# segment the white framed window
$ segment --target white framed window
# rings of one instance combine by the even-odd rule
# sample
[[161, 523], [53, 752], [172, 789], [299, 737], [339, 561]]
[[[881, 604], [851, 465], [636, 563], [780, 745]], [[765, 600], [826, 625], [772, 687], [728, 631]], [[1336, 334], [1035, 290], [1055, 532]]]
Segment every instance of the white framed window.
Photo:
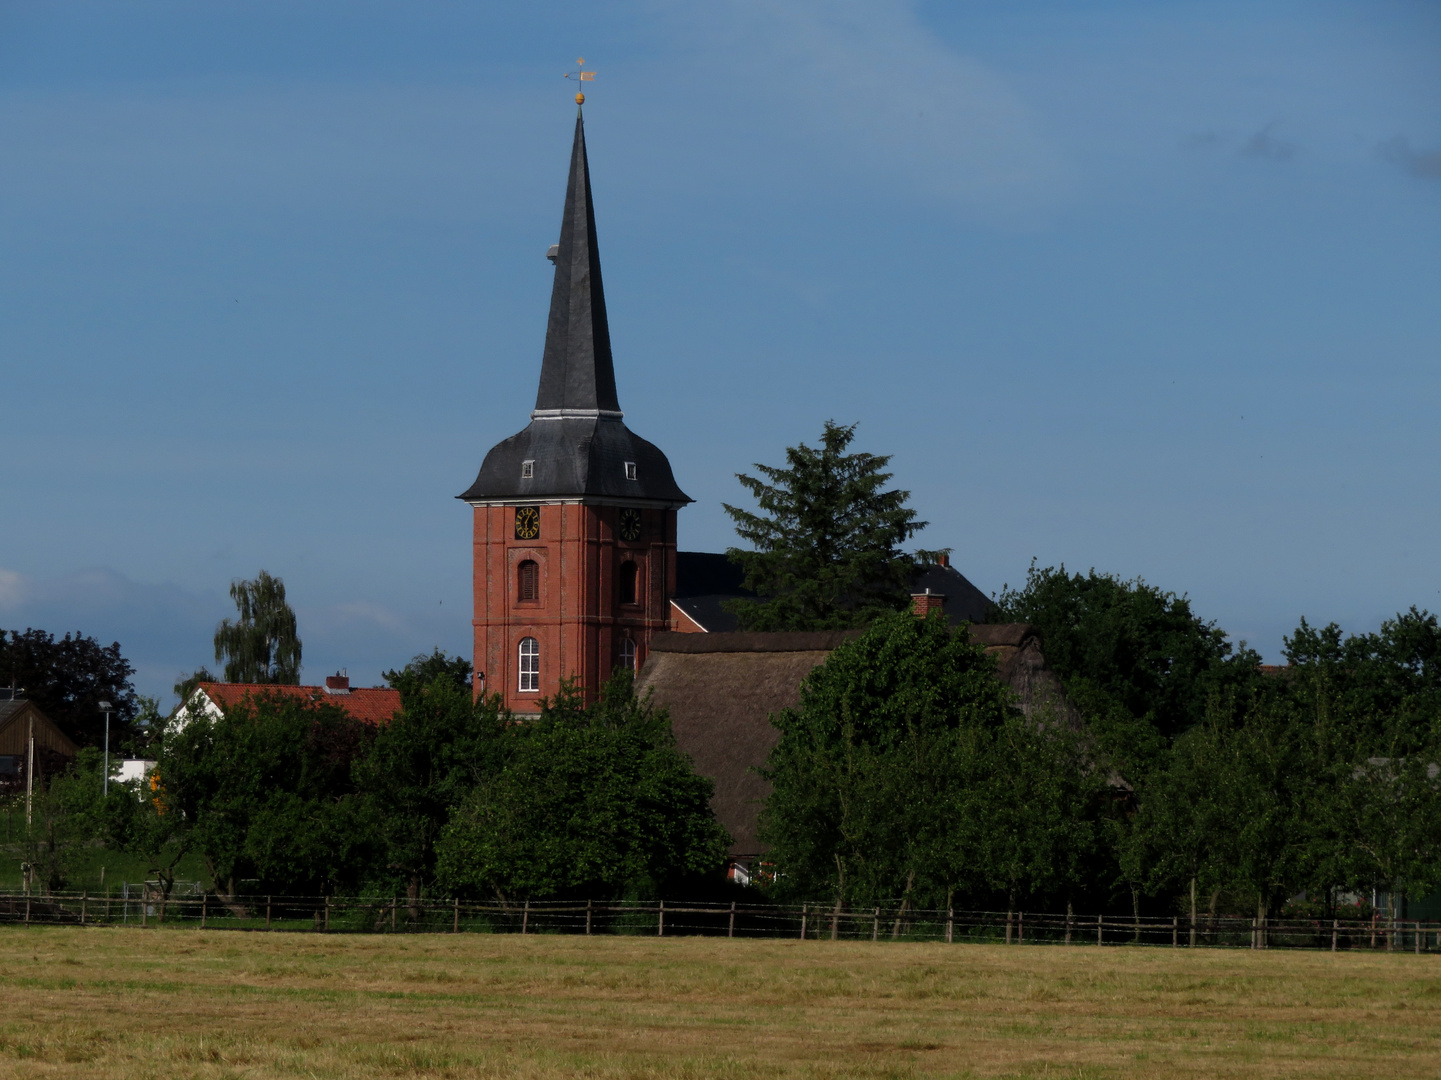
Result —
[[635, 462], [624, 462], [624, 471], [625, 479], [632, 481], [637, 480], [637, 466]]
[[519, 645], [519, 691], [524, 692], [539, 692], [539, 649], [537, 640], [531, 636], [522, 639]]
[[619, 651], [620, 666], [632, 672], [636, 670], [637, 648], [635, 643], [629, 636], [621, 639]]
[[521, 479], [532, 479], [534, 475], [534, 460], [524, 460], [521, 465]]

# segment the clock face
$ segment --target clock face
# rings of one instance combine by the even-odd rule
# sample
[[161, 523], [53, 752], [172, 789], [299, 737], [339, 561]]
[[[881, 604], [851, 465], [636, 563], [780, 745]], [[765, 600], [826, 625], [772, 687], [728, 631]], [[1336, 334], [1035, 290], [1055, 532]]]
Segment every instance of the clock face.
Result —
[[633, 508], [625, 508], [620, 511], [619, 524], [620, 539], [627, 541], [635, 541], [640, 539], [642, 528], [642, 520], [640, 511]]
[[521, 540], [534, 540], [538, 538], [540, 533], [540, 519], [539, 508], [532, 506], [522, 506], [515, 509], [515, 538]]

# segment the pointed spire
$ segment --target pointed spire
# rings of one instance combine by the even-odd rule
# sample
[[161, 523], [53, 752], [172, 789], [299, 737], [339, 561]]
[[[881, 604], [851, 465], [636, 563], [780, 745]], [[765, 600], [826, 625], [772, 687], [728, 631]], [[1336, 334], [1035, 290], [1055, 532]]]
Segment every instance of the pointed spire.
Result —
[[620, 417], [603, 291], [582, 118], [578, 111], [564, 212], [556, 258], [553, 288], [538, 395], [532, 418], [610, 415]]

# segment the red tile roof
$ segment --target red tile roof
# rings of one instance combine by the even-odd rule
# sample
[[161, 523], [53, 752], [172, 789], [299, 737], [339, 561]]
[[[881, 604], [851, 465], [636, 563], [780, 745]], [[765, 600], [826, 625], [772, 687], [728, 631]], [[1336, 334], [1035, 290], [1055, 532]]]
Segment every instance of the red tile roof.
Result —
[[387, 688], [353, 688], [344, 694], [327, 693], [322, 687], [312, 686], [203, 682], [197, 685], [221, 711], [240, 703], [248, 697], [274, 696], [320, 702], [337, 705], [354, 718], [373, 726], [387, 723], [402, 706], [399, 690]]

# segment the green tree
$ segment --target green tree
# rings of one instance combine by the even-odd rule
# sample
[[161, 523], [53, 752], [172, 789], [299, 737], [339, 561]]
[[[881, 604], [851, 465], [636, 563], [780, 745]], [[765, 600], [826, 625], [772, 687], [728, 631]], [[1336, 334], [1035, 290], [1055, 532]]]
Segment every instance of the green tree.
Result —
[[1136, 878], [1143, 878], [1148, 891], [1182, 890], [1189, 902], [1190, 924], [1197, 926], [1197, 894], [1210, 895], [1209, 907], [1215, 904], [1232, 863], [1233, 824], [1221, 797], [1226, 779], [1226, 747], [1229, 713], [1226, 708], [1226, 722], [1211, 717], [1182, 734], [1167, 755], [1165, 764], [1150, 777], [1134, 823], [1134, 844], [1141, 849], [1144, 868]]
[[1015, 714], [1012, 693], [996, 678], [994, 662], [964, 636], [955, 634], [939, 614], [921, 620], [905, 612], [880, 616], [861, 636], [840, 646], [804, 681], [799, 705], [771, 718], [781, 734], [765, 768], [774, 789], [761, 814], [761, 837], [770, 845], [780, 893], [843, 904], [873, 904], [901, 896], [903, 907], [983, 884], [987, 871], [984, 855], [985, 801], [996, 793], [988, 786], [996, 734]]
[[741, 536], [754, 550], [728, 549], [727, 555], [744, 571], [746, 587], [758, 596], [727, 602], [744, 629], [762, 631], [843, 629], [865, 625], [880, 614], [909, 606], [909, 586], [919, 563], [932, 561], [943, 552], [905, 552], [900, 547], [925, 526], [906, 504], [910, 492], [884, 489], [892, 474], [885, 471], [890, 456], [846, 452], [856, 428], [827, 421], [818, 448], [803, 444], [786, 449], [788, 468], [755, 465], [764, 479], [738, 474], [737, 478], [756, 500], [759, 514], [723, 503]]
[[16, 687], [80, 746], [102, 746], [106, 719], [99, 705], [103, 700], [112, 703], [111, 734], [113, 746], [130, 733], [140, 706], [131, 679], [134, 668], [121, 654], [119, 642], [103, 646], [93, 638], [70, 632], [58, 641], [52, 633], [32, 628], [21, 632], [0, 630], [0, 685]]
[[200, 683], [222, 681], [205, 667], [201, 666], [189, 675], [183, 675], [178, 678], [172, 689], [179, 705], [187, 704]]
[[508, 737], [512, 744], [504, 767], [481, 783], [458, 807], [438, 848], [438, 875], [450, 888], [499, 896], [503, 900], [566, 896], [664, 896], [684, 887], [687, 882], [722, 869], [729, 840], [710, 810], [711, 782], [695, 774], [688, 760], [675, 747], [667, 713], [635, 695], [629, 673], [619, 672], [605, 685], [599, 701], [587, 709], [575, 687], [565, 685], [555, 699], [544, 703], [539, 719], [511, 726]]
[[1013, 716], [996, 730], [985, 765], [986, 782], [983, 797], [975, 801], [975, 827], [981, 838], [982, 862], [988, 883], [1007, 896], [1008, 910], [1014, 910], [1021, 897], [1036, 896], [1069, 902], [1076, 890], [1086, 884], [1085, 872], [1098, 841], [1097, 805], [1105, 787], [1103, 778], [1086, 764], [1077, 735], [1065, 727]]
[[467, 684], [470, 665], [460, 658], [448, 658], [438, 651], [430, 657], [417, 657], [405, 670], [386, 672], [387, 679], [402, 692], [402, 711], [378, 731], [367, 753], [355, 763], [356, 784], [365, 794], [367, 817], [378, 844], [380, 860], [371, 873], [373, 883], [383, 878], [405, 890], [413, 905], [435, 876], [437, 843], [454, 809], [473, 789], [499, 771], [514, 740], [506, 736], [514, 729], [514, 719], [502, 708], [498, 694], [477, 702]]
[[299, 685], [302, 645], [298, 637], [295, 614], [287, 602], [283, 581], [261, 570], [256, 579], [233, 582], [229, 591], [239, 614], [235, 620], [224, 619], [217, 629], [214, 640], [215, 661], [224, 663], [224, 681], [235, 683]]
[[338, 886], [355, 886], [374, 857], [369, 830], [362, 826], [352, 765], [365, 751], [373, 732], [334, 704], [261, 694], [215, 717], [200, 715], [166, 734], [158, 761], [158, 798], [165, 813], [179, 814], [188, 832], [185, 842], [202, 855], [216, 892], [233, 900], [243, 879], [255, 880], [262, 891], [316, 893]]
[[[1069, 696], [1086, 717], [1097, 739], [1134, 771], [1146, 768], [1162, 744], [1151, 733], [1168, 740], [1200, 721], [1212, 694], [1227, 689], [1239, 691], [1255, 684], [1260, 656], [1243, 645], [1234, 649], [1221, 629], [1193, 614], [1189, 600], [1136, 579], [1129, 581], [1092, 570], [1085, 575], [1068, 573], [1065, 567], [1038, 569], [1033, 562], [1021, 589], [1002, 588], [992, 620], [1033, 623], [1041, 633], [1047, 662], [1062, 678]], [[1244, 705], [1244, 695], [1233, 699]]]
[[429, 654], [418, 654], [401, 670], [386, 670], [383, 675], [390, 687], [403, 690], [409, 687], [428, 686], [437, 678], [442, 678], [462, 689], [469, 689], [472, 684], [473, 667], [470, 661], [460, 655], [450, 656], [437, 647]]
[[47, 893], [64, 888], [79, 849], [99, 835], [104, 817], [102, 798], [102, 751], [86, 746], [66, 770], [37, 784], [31, 804], [31, 820], [27, 826], [21, 846], [32, 884]]

